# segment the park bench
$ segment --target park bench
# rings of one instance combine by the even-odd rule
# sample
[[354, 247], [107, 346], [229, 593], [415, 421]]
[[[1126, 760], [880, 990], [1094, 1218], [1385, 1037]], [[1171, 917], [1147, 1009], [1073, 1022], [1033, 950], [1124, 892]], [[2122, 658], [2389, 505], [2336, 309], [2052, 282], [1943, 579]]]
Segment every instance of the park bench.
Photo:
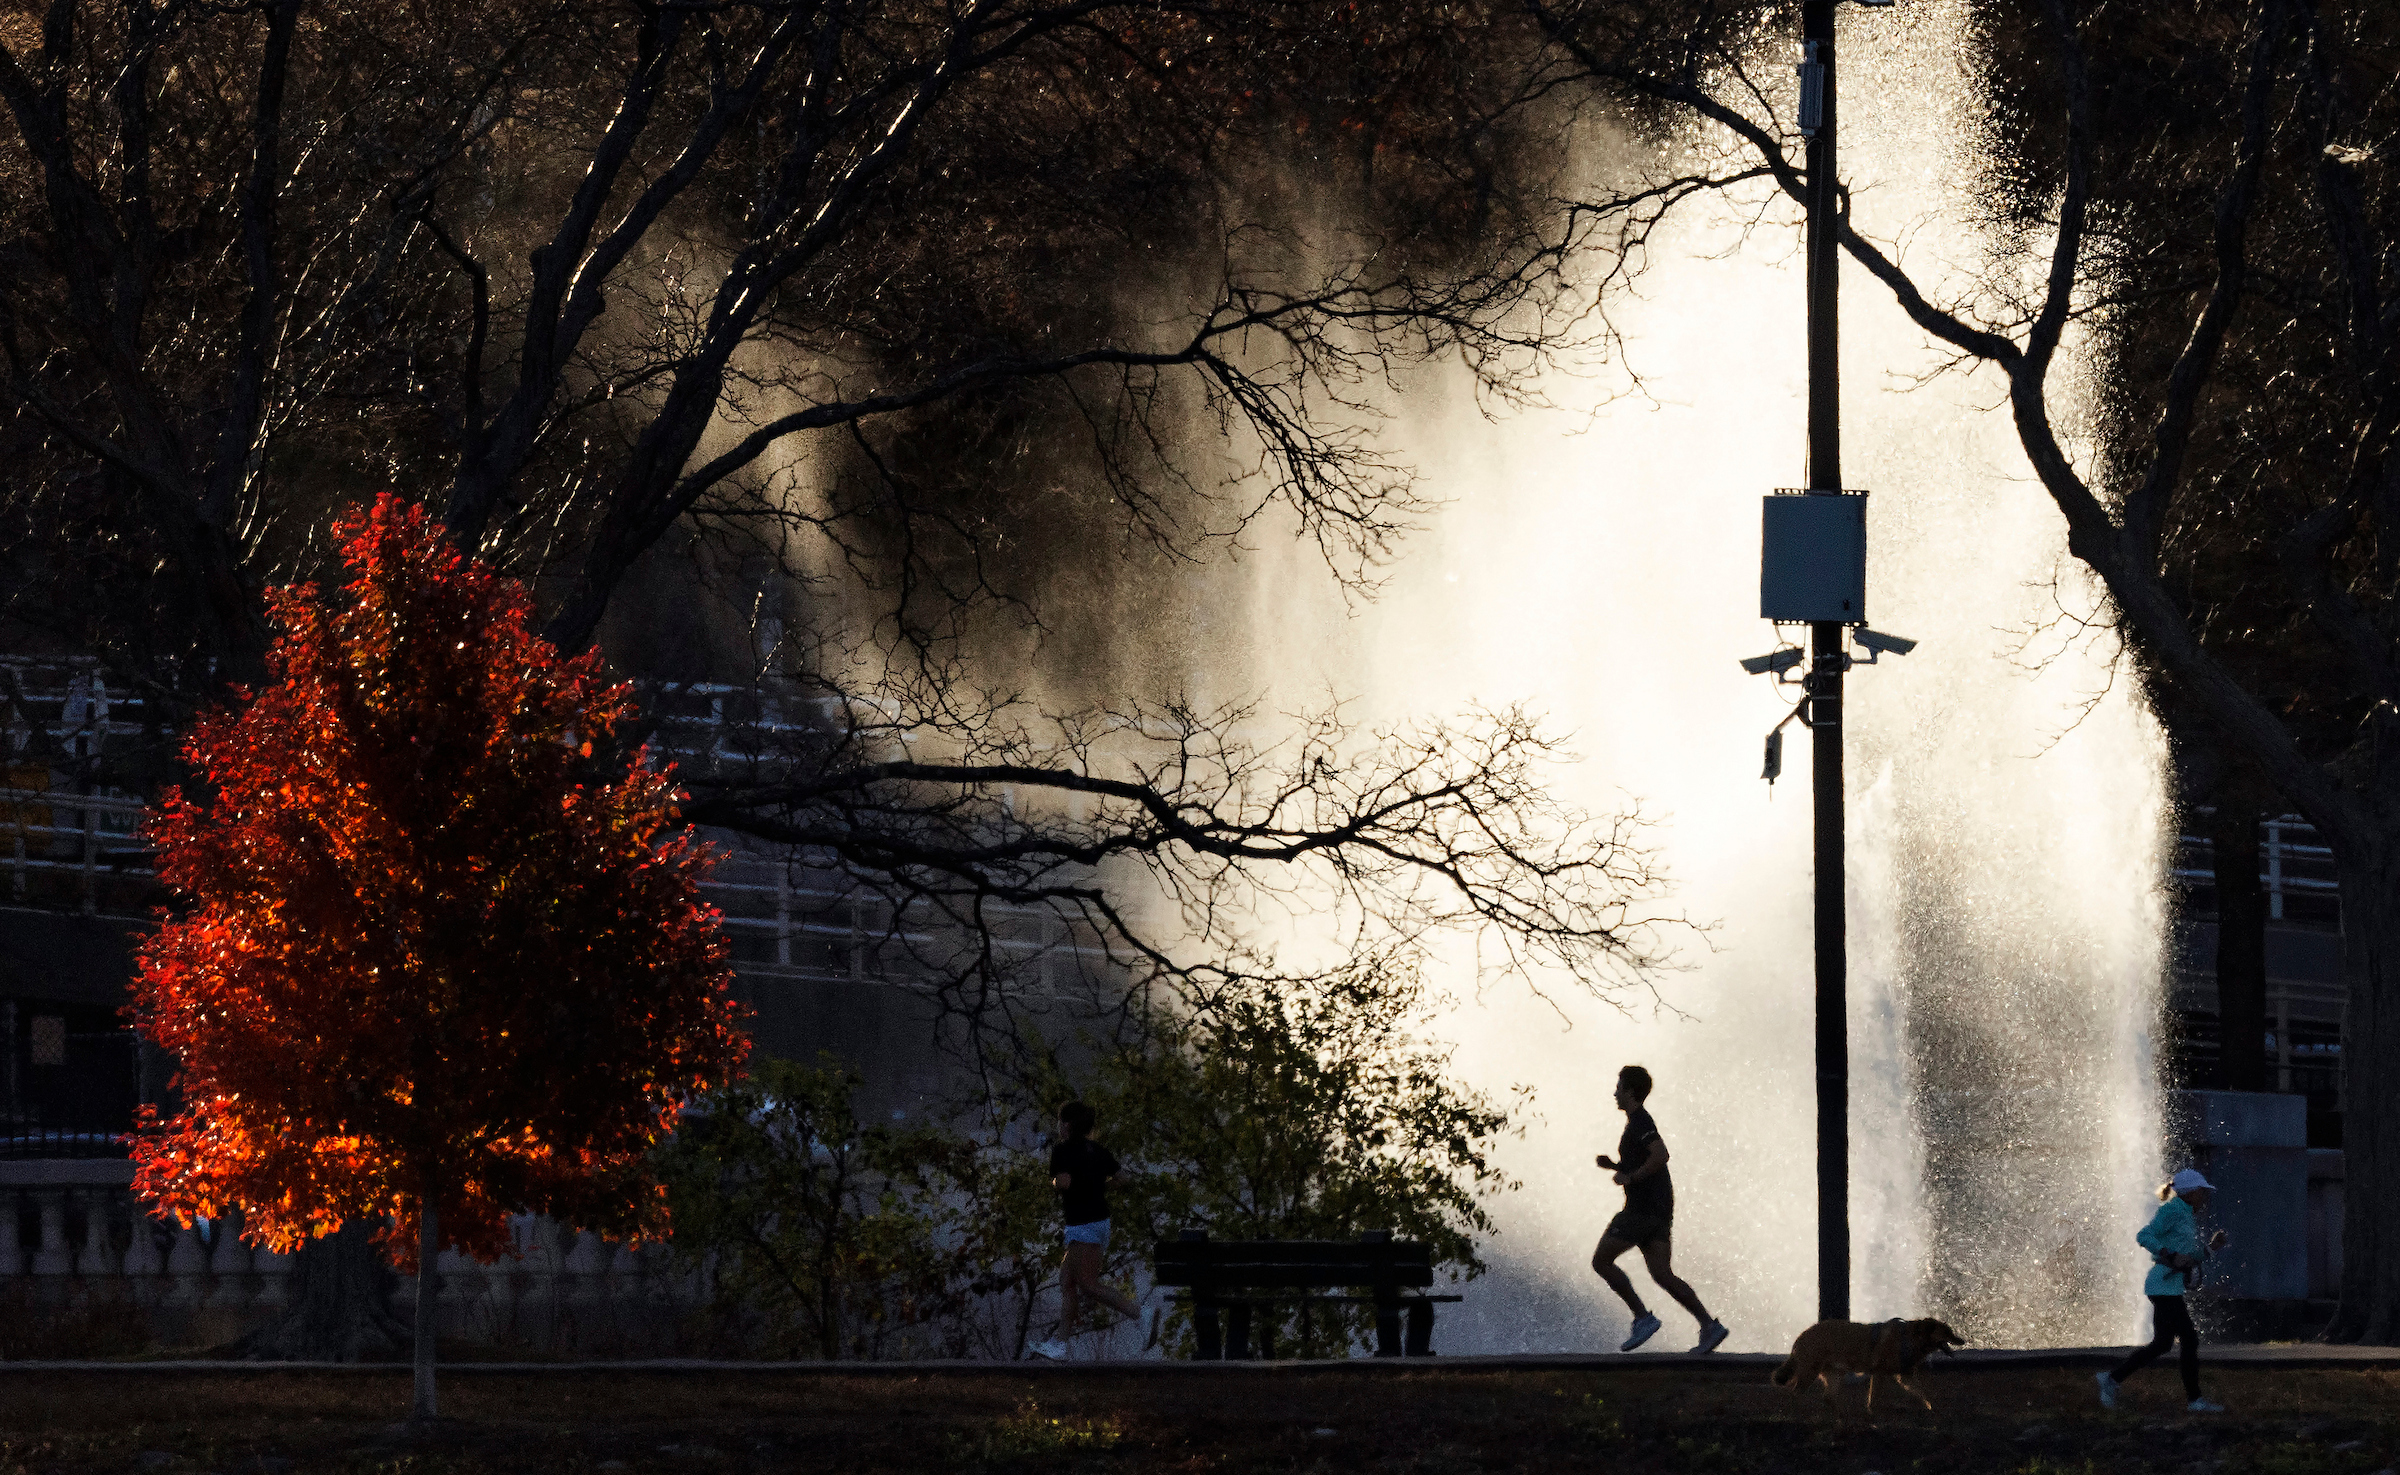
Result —
[[1181, 1299], [1192, 1308], [1198, 1358], [1208, 1360], [1249, 1358], [1252, 1306], [1314, 1301], [1375, 1305], [1378, 1356], [1429, 1356], [1435, 1303], [1461, 1301], [1461, 1296], [1427, 1294], [1434, 1278], [1430, 1248], [1421, 1242], [1396, 1241], [1389, 1231], [1372, 1231], [1355, 1241], [1215, 1241], [1204, 1231], [1184, 1230], [1178, 1238], [1155, 1242], [1154, 1279], [1158, 1285], [1185, 1288], [1189, 1294]]

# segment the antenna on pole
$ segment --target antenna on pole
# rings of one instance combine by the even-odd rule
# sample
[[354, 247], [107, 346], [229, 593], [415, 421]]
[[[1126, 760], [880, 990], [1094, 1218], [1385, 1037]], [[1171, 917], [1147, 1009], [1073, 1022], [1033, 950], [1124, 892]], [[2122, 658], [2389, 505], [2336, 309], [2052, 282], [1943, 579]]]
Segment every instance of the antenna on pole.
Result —
[[[1844, 488], [1840, 463], [1838, 272], [1843, 195], [1835, 167], [1838, 102], [1834, 0], [1803, 0], [1798, 125], [1806, 138], [1807, 484], [1764, 499], [1760, 614], [1768, 620], [1808, 627], [1807, 648], [1793, 646], [1741, 662], [1745, 670], [1803, 684], [1805, 696], [1768, 736], [1764, 776], [1771, 784], [1782, 770], [1781, 728], [1796, 717], [1810, 729], [1813, 818], [1813, 901], [1819, 1284], [1819, 1320], [1848, 1320], [1851, 1306], [1848, 1188], [1845, 854], [1842, 744], [1844, 676], [1854, 664], [1874, 665], [1882, 654], [1905, 655], [1916, 642], [1865, 629], [1866, 493]], [[1868, 655], [1855, 660], [1845, 647], [1853, 638]], [[1859, 0], [1881, 8], [1895, 0]]]
[[[1807, 140], [1808, 468], [1806, 497], [1791, 499], [1811, 510], [1784, 515], [1831, 538], [1815, 562], [1836, 602], [1800, 611], [1809, 623], [1811, 657], [1805, 705], [1811, 735], [1814, 820], [1815, 1046], [1818, 1129], [1819, 1319], [1848, 1320], [1851, 1312], [1850, 1251], [1847, 1206], [1849, 1179], [1844, 800], [1842, 751], [1843, 679], [1850, 665], [1844, 631], [1864, 623], [1864, 496], [1845, 494], [1840, 465], [1838, 306], [1840, 191], [1836, 165], [1838, 102], [1834, 0], [1803, 0], [1804, 69], [1816, 68], [1814, 123]], [[1845, 609], [1840, 596], [1855, 593]]]

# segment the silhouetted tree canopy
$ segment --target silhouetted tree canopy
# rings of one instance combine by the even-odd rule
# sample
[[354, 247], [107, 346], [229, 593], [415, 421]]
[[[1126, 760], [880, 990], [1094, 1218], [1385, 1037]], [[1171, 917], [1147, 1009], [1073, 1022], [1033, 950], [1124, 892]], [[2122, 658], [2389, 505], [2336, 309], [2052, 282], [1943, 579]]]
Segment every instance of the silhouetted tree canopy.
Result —
[[[1114, 956], [1127, 988], [1165, 979], [1192, 994], [1283, 965], [1233, 944], [1246, 898], [1314, 888], [1378, 946], [1461, 927], [1487, 938], [1494, 967], [1620, 987], [1658, 958], [1652, 865], [1633, 818], [1575, 814], [1550, 797], [1551, 741], [1519, 711], [1362, 732], [1332, 709], [1275, 738], [1247, 704], [1202, 705], [1158, 681], [1025, 679], [1037, 642], [1091, 640], [1088, 615], [1268, 528], [1314, 546], [1330, 577], [1360, 589], [1430, 505], [1373, 434], [1387, 377], [1426, 359], [1460, 360], [1503, 402], [1586, 329], [1565, 267], [1588, 247], [1621, 250], [1610, 212], [1552, 208], [1578, 108], [1560, 104], [1541, 34], [1509, 6], [1096, 0], [511, 4], [58, 0], [0, 23], [0, 326], [9, 606], [21, 639], [93, 651], [177, 722], [261, 660], [260, 588], [318, 567], [331, 511], [386, 485], [417, 495], [478, 557], [534, 583], [544, 632], [569, 653], [598, 638], [619, 668], [659, 683], [732, 679], [757, 697], [682, 768], [698, 821], [800, 848], [891, 903], [892, 936], [947, 1000], [982, 1021], [1005, 1002], [994, 906], [1038, 907]], [[1138, 920], [1124, 886], [1166, 904]]]

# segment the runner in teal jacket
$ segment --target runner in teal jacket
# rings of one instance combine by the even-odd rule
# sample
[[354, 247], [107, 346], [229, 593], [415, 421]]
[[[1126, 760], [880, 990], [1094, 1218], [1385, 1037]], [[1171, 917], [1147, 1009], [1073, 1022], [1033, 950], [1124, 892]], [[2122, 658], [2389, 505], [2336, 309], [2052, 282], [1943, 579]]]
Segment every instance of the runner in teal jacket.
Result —
[[[2182, 1296], [2190, 1284], [2183, 1264], [2205, 1260], [2208, 1251], [2201, 1241], [2194, 1209], [2182, 1196], [2172, 1196], [2162, 1203], [2149, 1223], [2135, 1235], [2138, 1244], [2152, 1253], [2154, 1262], [2145, 1279], [2144, 1294], [2151, 1297]], [[2209, 1190], [2199, 1189], [2204, 1198]]]
[[2195, 1214], [2207, 1206], [2214, 1189], [2200, 1172], [2186, 1168], [2161, 1189], [2162, 1203], [2149, 1223], [2135, 1235], [2138, 1244], [2151, 1253], [2153, 1261], [2143, 1288], [2154, 1309], [2154, 1336], [2150, 1343], [2134, 1352], [2115, 1368], [2096, 1375], [2102, 1405], [2114, 1409], [2121, 1382], [2162, 1355], [2171, 1346], [2180, 1343], [2179, 1368], [2191, 1413], [2223, 1412], [2222, 1406], [2202, 1397], [2199, 1386], [2197, 1334], [2184, 1300], [2185, 1292], [2197, 1283], [2199, 1269], [2213, 1250], [2224, 1248], [2227, 1236], [2220, 1230], [2203, 1242]]

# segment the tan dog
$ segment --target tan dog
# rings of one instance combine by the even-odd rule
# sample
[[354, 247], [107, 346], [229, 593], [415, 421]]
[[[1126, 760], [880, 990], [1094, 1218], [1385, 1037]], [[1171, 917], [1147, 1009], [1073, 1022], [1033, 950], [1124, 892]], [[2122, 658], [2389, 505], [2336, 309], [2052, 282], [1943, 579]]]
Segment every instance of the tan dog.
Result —
[[1936, 1351], [1947, 1352], [1966, 1343], [1950, 1326], [1936, 1319], [1896, 1320], [1875, 1324], [1835, 1321], [1822, 1321], [1799, 1334], [1786, 1361], [1773, 1373], [1772, 1382], [1800, 1391], [1821, 1380], [1838, 1416], [1838, 1373], [1862, 1373], [1869, 1377], [1865, 1408], [1871, 1412], [1876, 1380], [1887, 1377], [1931, 1410], [1930, 1400], [1907, 1381], [1922, 1360]]

